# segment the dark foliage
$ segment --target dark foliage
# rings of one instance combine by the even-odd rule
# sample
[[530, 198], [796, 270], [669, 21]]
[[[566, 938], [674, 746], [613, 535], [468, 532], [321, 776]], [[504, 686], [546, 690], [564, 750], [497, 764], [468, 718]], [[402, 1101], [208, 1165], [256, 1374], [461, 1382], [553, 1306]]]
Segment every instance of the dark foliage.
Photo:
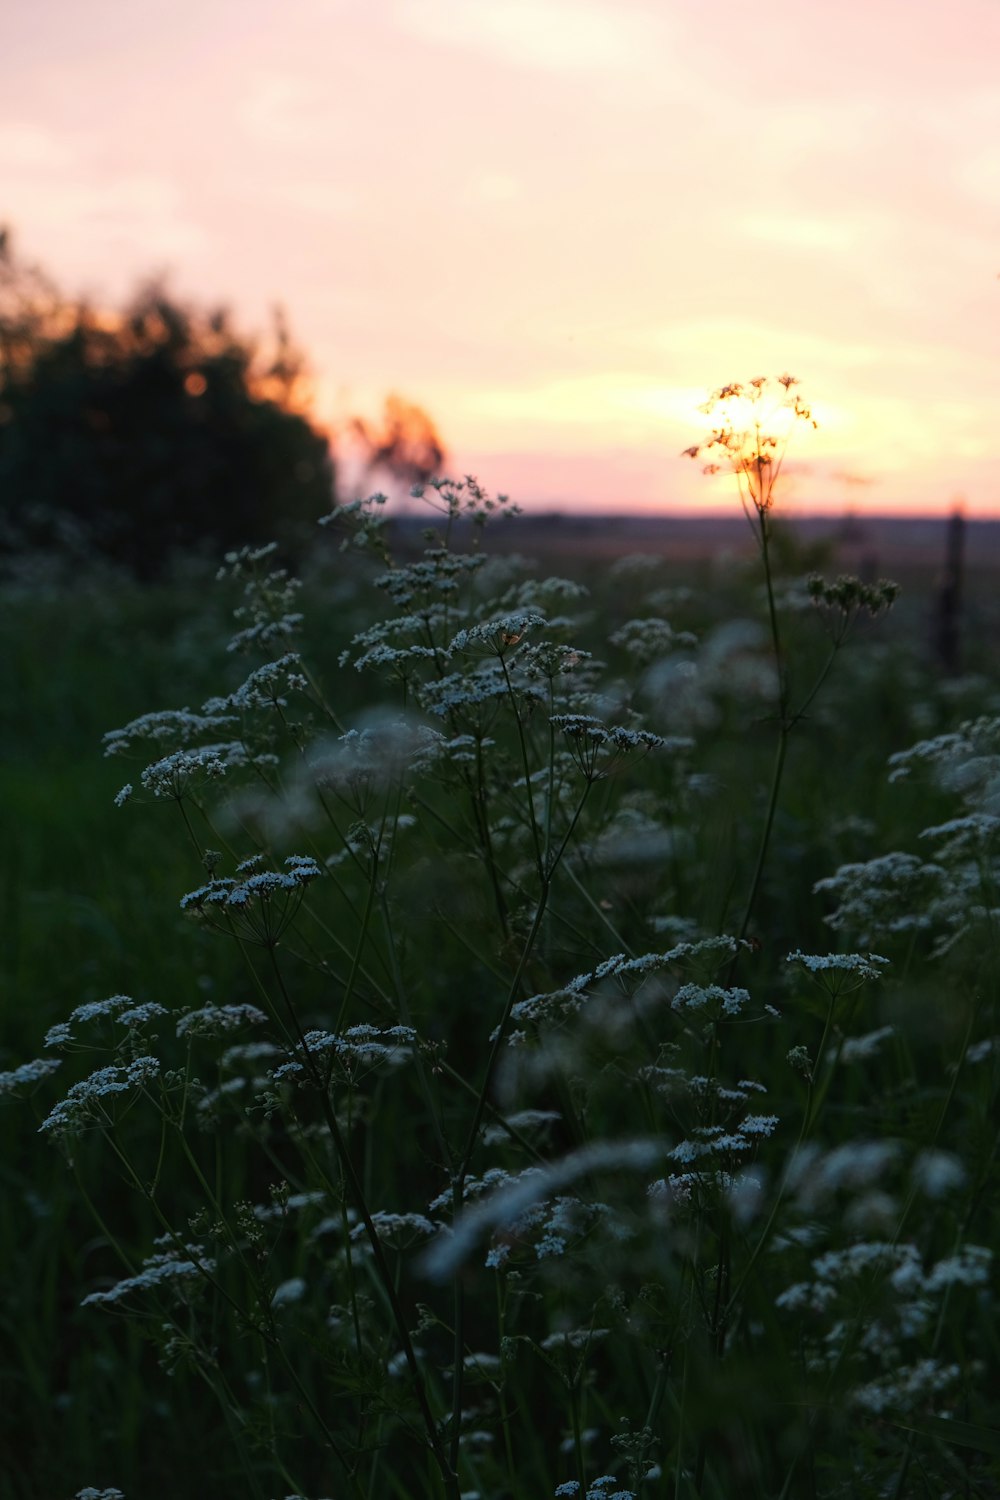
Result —
[[225, 311], [205, 312], [180, 304], [155, 283], [140, 291], [123, 312], [109, 315], [61, 297], [41, 273], [16, 263], [5, 234], [0, 237], [0, 546], [9, 553], [31, 548], [95, 551], [143, 578], [158, 575], [174, 552], [200, 547], [213, 551], [277, 537], [286, 539], [328, 510], [334, 496], [334, 469], [329, 443], [298, 408], [303, 364], [279, 318], [271, 358], [235, 332]]

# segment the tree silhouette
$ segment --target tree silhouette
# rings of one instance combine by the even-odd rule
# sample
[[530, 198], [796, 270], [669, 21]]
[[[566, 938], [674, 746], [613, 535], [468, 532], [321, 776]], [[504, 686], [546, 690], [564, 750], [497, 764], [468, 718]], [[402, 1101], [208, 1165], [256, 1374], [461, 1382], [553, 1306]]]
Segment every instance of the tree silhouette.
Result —
[[236, 333], [225, 310], [206, 312], [175, 301], [158, 282], [140, 289], [123, 311], [109, 314], [62, 297], [43, 273], [16, 260], [8, 233], [0, 233], [0, 545], [5, 549], [64, 546], [95, 550], [146, 578], [156, 576], [173, 553], [196, 546], [218, 549], [292, 535], [298, 523], [313, 521], [328, 510], [334, 495], [334, 469], [329, 440], [302, 414], [303, 360], [278, 315], [271, 354]]
[[394, 393], [386, 398], [380, 427], [374, 427], [359, 418], [352, 419], [351, 428], [367, 450], [366, 472], [384, 471], [395, 479], [408, 484], [425, 483], [439, 473], [445, 456], [445, 450], [432, 419], [420, 408]]

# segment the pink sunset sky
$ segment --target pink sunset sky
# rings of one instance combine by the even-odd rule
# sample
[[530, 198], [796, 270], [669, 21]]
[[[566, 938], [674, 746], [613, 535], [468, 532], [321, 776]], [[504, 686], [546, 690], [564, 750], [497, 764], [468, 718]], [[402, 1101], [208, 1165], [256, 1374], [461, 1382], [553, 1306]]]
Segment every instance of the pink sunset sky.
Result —
[[278, 301], [313, 366], [315, 417], [333, 426], [352, 411], [374, 416], [390, 388], [426, 407], [449, 446], [449, 473], [471, 472], [530, 508], [671, 509], [735, 504], [732, 476], [708, 479], [678, 454], [703, 430], [697, 407], [712, 386], [788, 370], [799, 377], [821, 427], [796, 436], [786, 495], [799, 510], [943, 511], [962, 495], [969, 515], [999, 513], [1000, 7], [996, 0], [739, 0], [29, 0], [6, 11], [0, 62], [0, 218], [12, 226], [21, 255], [42, 264], [66, 289], [116, 304], [153, 271], [166, 271], [174, 293], [231, 307], [240, 328], [264, 330]]

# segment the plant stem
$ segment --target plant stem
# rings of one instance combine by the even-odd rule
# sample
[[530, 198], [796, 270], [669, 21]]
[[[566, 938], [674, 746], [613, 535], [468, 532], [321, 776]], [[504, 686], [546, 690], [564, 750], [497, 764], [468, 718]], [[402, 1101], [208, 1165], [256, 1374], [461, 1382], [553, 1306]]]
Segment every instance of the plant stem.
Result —
[[385, 1259], [383, 1248], [369, 1210], [362, 1185], [330, 1101], [327, 1085], [320, 1075], [306, 1042], [296, 1010], [289, 994], [272, 944], [268, 949], [277, 984], [297, 1036], [305, 1070], [318, 1093], [321, 1110], [353, 1199], [364, 1224], [377, 1274], [389, 1303], [393, 1319], [411, 1375], [427, 1438], [441, 1472], [447, 1494], [454, 1500], [459, 1498], [457, 1477], [449, 1463], [429, 1403], [426, 1388], [391, 1272]]

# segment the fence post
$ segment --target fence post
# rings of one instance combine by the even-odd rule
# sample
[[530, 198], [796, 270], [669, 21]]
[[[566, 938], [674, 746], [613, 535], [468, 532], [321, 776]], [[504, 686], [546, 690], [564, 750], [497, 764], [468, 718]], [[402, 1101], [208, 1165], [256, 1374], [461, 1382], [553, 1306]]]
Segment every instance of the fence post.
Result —
[[958, 675], [961, 664], [961, 615], [966, 521], [960, 502], [954, 507], [947, 521], [944, 568], [938, 592], [936, 628], [936, 644], [938, 657], [943, 671], [949, 675]]

